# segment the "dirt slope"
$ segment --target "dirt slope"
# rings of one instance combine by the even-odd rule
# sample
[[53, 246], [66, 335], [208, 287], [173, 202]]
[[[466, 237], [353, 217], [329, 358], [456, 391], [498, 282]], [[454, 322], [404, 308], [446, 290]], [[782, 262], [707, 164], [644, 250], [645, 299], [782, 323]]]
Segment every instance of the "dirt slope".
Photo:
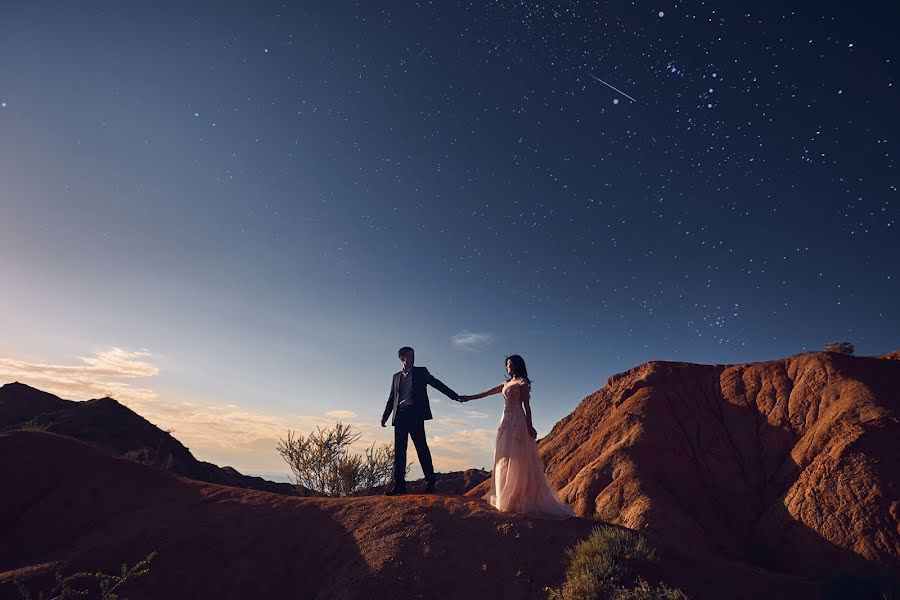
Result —
[[[558, 584], [563, 574], [564, 549], [586, 535], [597, 523], [589, 520], [545, 521], [498, 513], [478, 499], [449, 496], [372, 497], [345, 499], [300, 498], [198, 482], [110, 456], [70, 438], [43, 432], [17, 431], [0, 435], [0, 479], [4, 484], [0, 512], [0, 598], [17, 597], [6, 583], [17, 577], [38, 588], [55, 566], [68, 573], [78, 569], [116, 571], [123, 562], [133, 563], [153, 550], [159, 551], [148, 576], [126, 592], [134, 600], [157, 598], [464, 598], [479, 597], [542, 598], [544, 586]], [[647, 577], [663, 579], [686, 590], [694, 598], [720, 598], [723, 589], [733, 598], [811, 598], [811, 586], [798, 578], [778, 576], [689, 552], [687, 548], [660, 545], [661, 564], [642, 570]]]

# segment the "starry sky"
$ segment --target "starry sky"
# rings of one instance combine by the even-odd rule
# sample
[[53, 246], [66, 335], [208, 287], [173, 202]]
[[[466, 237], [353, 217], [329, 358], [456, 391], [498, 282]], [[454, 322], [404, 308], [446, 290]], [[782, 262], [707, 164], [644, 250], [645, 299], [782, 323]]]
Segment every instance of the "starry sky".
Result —
[[[898, 201], [895, 161], [898, 139], [898, 4], [639, 2], [537, 1], [403, 2], [329, 0], [284, 4], [265, 2], [141, 2], [17, 3], [5, 7], [0, 32], [0, 381], [20, 380], [78, 401], [110, 393], [186, 443], [199, 458], [274, 477], [286, 471], [273, 448], [280, 434], [341, 420], [357, 426], [367, 443], [391, 439], [378, 425], [400, 345], [416, 347], [417, 362], [460, 393], [474, 394], [500, 382], [506, 354], [523, 354], [534, 382], [535, 424], [542, 435], [613, 374], [651, 359], [725, 363], [765, 360], [816, 349], [833, 340], [854, 342], [857, 354], [879, 354], [900, 347]], [[459, 406], [437, 393], [429, 437], [438, 471], [488, 466], [502, 402], [498, 396]]]

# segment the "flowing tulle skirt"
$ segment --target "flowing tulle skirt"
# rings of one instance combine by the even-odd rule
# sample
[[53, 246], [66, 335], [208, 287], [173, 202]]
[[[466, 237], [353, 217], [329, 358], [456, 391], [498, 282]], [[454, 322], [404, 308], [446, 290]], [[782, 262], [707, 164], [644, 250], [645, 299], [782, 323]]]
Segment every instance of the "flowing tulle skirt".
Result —
[[529, 434], [524, 413], [520, 405], [505, 407], [497, 434], [493, 470], [489, 491], [483, 498], [498, 510], [543, 518], [562, 519], [573, 516], [574, 511], [572, 506], [561, 501], [547, 479], [536, 442]]

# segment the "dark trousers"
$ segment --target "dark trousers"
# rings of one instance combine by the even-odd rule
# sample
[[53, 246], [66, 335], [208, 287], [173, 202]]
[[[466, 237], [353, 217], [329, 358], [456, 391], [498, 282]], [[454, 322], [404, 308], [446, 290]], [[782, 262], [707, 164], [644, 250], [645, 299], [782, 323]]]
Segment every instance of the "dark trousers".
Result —
[[394, 424], [395, 442], [394, 473], [395, 487], [401, 488], [405, 487], [405, 476], [407, 457], [408, 438], [412, 438], [425, 479], [429, 481], [435, 481], [435, 476], [430, 451], [427, 445], [425, 434], [424, 422], [419, 411], [414, 407], [399, 407]]

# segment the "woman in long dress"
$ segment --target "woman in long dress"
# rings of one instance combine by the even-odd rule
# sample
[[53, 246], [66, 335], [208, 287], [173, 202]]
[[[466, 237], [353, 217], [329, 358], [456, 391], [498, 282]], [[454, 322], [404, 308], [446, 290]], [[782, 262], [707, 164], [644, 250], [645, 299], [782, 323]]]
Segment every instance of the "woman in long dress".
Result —
[[497, 435], [490, 488], [484, 498], [500, 511], [517, 513], [544, 518], [566, 518], [574, 515], [573, 507], [561, 501], [547, 479], [536, 442], [537, 432], [533, 426], [530, 402], [530, 382], [524, 360], [520, 355], [511, 355], [506, 361], [507, 380], [497, 386], [479, 394], [470, 396], [460, 396], [460, 400], [466, 402], [502, 392], [505, 404]]

